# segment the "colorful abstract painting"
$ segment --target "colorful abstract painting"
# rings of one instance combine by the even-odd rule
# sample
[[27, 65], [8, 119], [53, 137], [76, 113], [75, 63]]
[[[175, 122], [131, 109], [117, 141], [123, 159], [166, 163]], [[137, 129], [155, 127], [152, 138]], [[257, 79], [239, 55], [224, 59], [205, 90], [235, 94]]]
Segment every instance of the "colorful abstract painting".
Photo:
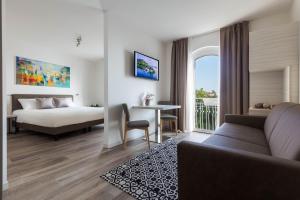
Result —
[[58, 65], [40, 61], [20, 57], [16, 57], [16, 83], [20, 85], [43, 86], [53, 87], [66, 88], [70, 88], [70, 67]]

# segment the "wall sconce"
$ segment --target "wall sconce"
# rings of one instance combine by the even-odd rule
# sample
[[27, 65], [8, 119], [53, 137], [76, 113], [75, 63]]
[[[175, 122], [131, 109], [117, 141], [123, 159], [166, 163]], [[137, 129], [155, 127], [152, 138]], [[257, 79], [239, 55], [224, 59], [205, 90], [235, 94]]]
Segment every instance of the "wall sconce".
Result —
[[77, 104], [80, 100], [79, 96], [81, 95], [79, 93], [75, 93], [73, 100], [76, 104], [77, 101]]
[[76, 47], [79, 47], [81, 44], [82, 40], [82, 36], [80, 34], [76, 39]]

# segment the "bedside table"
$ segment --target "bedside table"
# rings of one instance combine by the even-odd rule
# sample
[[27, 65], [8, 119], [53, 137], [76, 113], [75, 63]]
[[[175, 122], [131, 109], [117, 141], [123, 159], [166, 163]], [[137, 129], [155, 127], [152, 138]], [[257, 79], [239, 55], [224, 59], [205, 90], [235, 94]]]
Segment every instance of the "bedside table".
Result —
[[8, 115], [7, 118], [7, 129], [8, 133], [15, 133], [16, 135], [16, 124], [17, 116], [13, 115]]

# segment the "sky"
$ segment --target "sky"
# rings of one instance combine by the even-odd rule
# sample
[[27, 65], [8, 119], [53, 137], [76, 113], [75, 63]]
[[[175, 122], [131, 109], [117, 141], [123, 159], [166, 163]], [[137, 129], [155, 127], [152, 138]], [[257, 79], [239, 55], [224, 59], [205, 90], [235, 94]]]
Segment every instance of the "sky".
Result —
[[201, 59], [196, 60], [195, 77], [195, 88], [197, 89], [204, 88], [204, 90], [208, 91], [215, 90], [218, 94], [219, 90], [219, 57], [217, 56], [206, 56], [204, 57], [199, 58]]

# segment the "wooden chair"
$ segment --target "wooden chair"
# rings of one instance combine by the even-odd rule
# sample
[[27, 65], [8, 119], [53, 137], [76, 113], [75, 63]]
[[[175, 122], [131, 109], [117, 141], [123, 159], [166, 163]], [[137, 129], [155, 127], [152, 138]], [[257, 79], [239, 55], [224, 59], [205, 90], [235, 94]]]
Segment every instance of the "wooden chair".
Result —
[[145, 135], [148, 145], [149, 150], [150, 148], [149, 131], [149, 121], [145, 120], [130, 121], [130, 115], [127, 104], [122, 104], [122, 107], [125, 114], [125, 125], [123, 139], [123, 144], [126, 145], [127, 139], [128, 131], [135, 129], [145, 130]]
[[[178, 131], [178, 126], [177, 121], [178, 123], [178, 117], [175, 115], [174, 115], [167, 111], [163, 111], [161, 114], [160, 121], [160, 126], [161, 136], [163, 132], [163, 128], [166, 122], [167, 124], [168, 122], [170, 129], [171, 127], [171, 132], [173, 128], [173, 124], [174, 125], [176, 134], [177, 137]], [[159, 101], [158, 104], [161, 105], [171, 105], [171, 102], [167, 101]]]

